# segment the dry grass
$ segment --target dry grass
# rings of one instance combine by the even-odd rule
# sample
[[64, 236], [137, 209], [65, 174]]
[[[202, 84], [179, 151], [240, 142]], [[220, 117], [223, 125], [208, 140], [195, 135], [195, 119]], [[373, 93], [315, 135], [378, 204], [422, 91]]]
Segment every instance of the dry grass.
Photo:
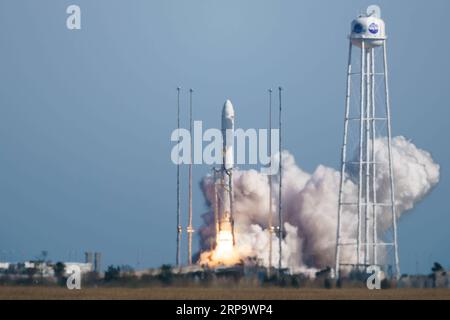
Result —
[[181, 299], [185, 300], [218, 299], [238, 299], [260, 300], [264, 299], [295, 300], [322, 299], [432, 299], [443, 299], [450, 300], [450, 289], [392, 289], [378, 290], [356, 289], [310, 289], [304, 288], [300, 289], [286, 288], [238, 288], [234, 289], [216, 288], [177, 288], [173, 287], [163, 288], [158, 287], [142, 288], [83, 288], [80, 290], [70, 290], [58, 287], [31, 287], [9, 286], [0, 286], [0, 299], [117, 299]]

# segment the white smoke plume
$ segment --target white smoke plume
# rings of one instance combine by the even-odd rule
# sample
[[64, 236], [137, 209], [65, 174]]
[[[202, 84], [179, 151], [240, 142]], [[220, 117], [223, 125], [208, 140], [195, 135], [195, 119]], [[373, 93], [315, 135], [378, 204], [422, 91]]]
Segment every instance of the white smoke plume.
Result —
[[[311, 175], [297, 166], [293, 156], [285, 150], [282, 154], [283, 176], [282, 205], [285, 236], [282, 243], [282, 265], [294, 272], [305, 270], [312, 270], [334, 265], [340, 172], [320, 164]], [[241, 259], [252, 258], [257, 259], [259, 263], [265, 266], [269, 266], [269, 241], [272, 241], [273, 252], [272, 259], [274, 267], [278, 262], [278, 239], [273, 233], [271, 240], [268, 230], [269, 204], [269, 192], [268, 177], [255, 170], [239, 171], [235, 170], [234, 175], [234, 191], [235, 197], [234, 210], [236, 241], [236, 249]], [[393, 166], [398, 217], [412, 208], [439, 182], [439, 165], [435, 163], [429, 153], [418, 148], [403, 136], [392, 138]], [[215, 236], [214, 216], [212, 208], [202, 216], [204, 223], [200, 229], [201, 251], [209, 250]], [[380, 202], [389, 201], [389, 177], [386, 170], [377, 170], [377, 197]], [[354, 175], [345, 176], [344, 201], [356, 201], [357, 191]], [[388, 156], [387, 141], [384, 137], [375, 140], [376, 146], [375, 162], [386, 162]], [[343, 217], [343, 237], [354, 235], [356, 231], [356, 217], [348, 212]], [[213, 204], [213, 182], [211, 176], [206, 176], [201, 184], [208, 204]], [[379, 237], [383, 237], [391, 223], [389, 212], [382, 212], [379, 216], [378, 223]], [[273, 224], [277, 226], [278, 177], [273, 177]], [[342, 250], [342, 259], [355, 260], [354, 249]]]

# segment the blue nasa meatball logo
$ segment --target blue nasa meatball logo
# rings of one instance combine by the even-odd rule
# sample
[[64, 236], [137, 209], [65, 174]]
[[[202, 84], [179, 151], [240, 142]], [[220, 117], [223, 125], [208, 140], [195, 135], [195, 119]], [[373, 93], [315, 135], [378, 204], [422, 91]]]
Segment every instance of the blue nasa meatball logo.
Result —
[[379, 29], [377, 24], [376, 23], [372, 23], [370, 24], [368, 29], [370, 33], [375, 34], [377, 34]]
[[364, 32], [364, 28], [362, 24], [360, 23], [356, 23], [353, 28], [353, 32], [358, 33], [362, 33]]

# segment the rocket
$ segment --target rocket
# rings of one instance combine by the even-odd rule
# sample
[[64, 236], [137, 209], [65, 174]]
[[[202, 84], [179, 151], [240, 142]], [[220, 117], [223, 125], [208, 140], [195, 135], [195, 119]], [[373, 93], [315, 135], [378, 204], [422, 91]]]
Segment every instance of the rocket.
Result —
[[233, 140], [234, 142], [234, 109], [232, 104], [230, 100], [227, 100], [224, 105], [222, 112], [222, 127], [223, 149], [223, 170], [225, 171], [233, 169], [234, 161], [234, 154], [233, 149], [234, 145]]
[[221, 171], [221, 181], [222, 179], [220, 197], [221, 198], [220, 205], [221, 209], [218, 221], [216, 221], [216, 230], [228, 232], [231, 232], [233, 244], [235, 243], [234, 231], [233, 208], [233, 178], [232, 176], [234, 164], [234, 109], [230, 100], [227, 100], [224, 105], [222, 111], [222, 128], [223, 148], [222, 152], [223, 156], [223, 161]]

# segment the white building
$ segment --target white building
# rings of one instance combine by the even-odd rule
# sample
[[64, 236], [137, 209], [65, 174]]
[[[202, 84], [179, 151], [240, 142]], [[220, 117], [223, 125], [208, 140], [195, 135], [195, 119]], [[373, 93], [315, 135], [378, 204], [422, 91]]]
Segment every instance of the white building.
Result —
[[64, 263], [65, 267], [65, 275], [67, 276], [72, 274], [78, 269], [80, 270], [82, 274], [88, 273], [93, 271], [93, 264], [91, 263], [70, 262], [66, 262]]
[[0, 262], [0, 270], [8, 270], [10, 266], [10, 263], [6, 262]]

